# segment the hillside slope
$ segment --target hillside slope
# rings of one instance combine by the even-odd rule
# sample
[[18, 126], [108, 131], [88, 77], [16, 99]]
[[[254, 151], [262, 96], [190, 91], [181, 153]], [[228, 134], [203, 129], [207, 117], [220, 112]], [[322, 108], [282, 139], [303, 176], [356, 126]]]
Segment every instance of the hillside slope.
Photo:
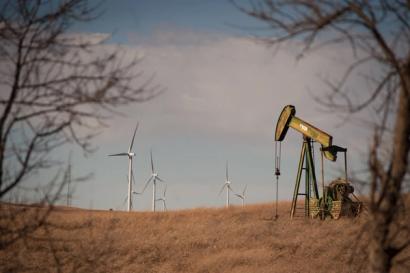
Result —
[[[324, 221], [298, 219], [291, 221], [288, 216], [289, 203], [280, 203], [280, 219], [273, 221], [272, 216], [273, 209], [271, 205], [252, 205], [244, 208], [238, 207], [227, 209], [197, 209], [162, 213], [95, 211], [60, 209], [53, 212], [49, 220], [53, 225], [38, 232], [32, 238], [20, 241], [4, 251], [0, 252], [0, 272], [6, 272], [180, 272], [213, 272], [258, 272], [366, 272], [366, 256], [363, 248], [366, 243], [366, 231], [362, 232], [365, 222], [363, 216], [359, 219], [341, 219], [337, 221], [328, 220]], [[396, 266], [395, 272], [406, 272], [403, 268]]]

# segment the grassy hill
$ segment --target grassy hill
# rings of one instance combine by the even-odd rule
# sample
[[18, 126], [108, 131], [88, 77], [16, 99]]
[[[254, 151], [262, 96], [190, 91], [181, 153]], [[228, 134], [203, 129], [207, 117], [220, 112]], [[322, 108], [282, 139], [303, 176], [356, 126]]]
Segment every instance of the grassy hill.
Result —
[[[325, 220], [327, 221], [297, 219], [291, 221], [288, 216], [289, 203], [280, 203], [280, 218], [272, 221], [273, 205], [251, 205], [244, 208], [238, 207], [227, 209], [198, 209], [157, 213], [141, 212], [90, 211], [75, 209], [56, 209], [49, 218], [50, 225], [38, 231], [32, 236], [0, 252], [0, 272], [166, 272], [202, 272], [262, 273], [267, 272], [366, 272], [366, 252], [364, 248], [367, 244], [365, 224], [365, 216], [355, 219]], [[394, 272], [405, 272], [404, 268], [397, 265]]]

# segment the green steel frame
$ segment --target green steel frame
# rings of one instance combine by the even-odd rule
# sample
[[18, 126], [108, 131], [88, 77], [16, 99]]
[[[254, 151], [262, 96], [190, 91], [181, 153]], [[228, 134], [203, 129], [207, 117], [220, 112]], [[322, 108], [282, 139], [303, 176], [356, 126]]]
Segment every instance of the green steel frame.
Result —
[[[312, 145], [313, 141], [311, 138], [304, 136], [303, 141], [298, 169], [293, 197], [292, 202], [290, 216], [292, 218], [294, 217], [297, 208], [297, 204], [298, 196], [305, 196], [304, 213], [307, 218], [310, 213], [310, 205], [309, 201], [312, 196], [317, 199], [319, 199], [319, 196], [317, 182], [313, 157], [313, 149]], [[300, 185], [303, 169], [305, 172], [305, 190], [302, 194], [300, 191]]]
[[[322, 187], [324, 190], [323, 156], [331, 161], [336, 161], [338, 152], [345, 152], [345, 170], [346, 182], [347, 180], [347, 168], [346, 153], [347, 149], [332, 144], [332, 136], [307, 122], [295, 116], [296, 112], [295, 106], [287, 105], [283, 109], [278, 119], [275, 132], [275, 141], [283, 141], [288, 131], [289, 127], [299, 132], [303, 135], [303, 142], [298, 169], [290, 214], [291, 218], [294, 217], [297, 207], [298, 196], [305, 196], [304, 215], [309, 218], [311, 212], [310, 203], [311, 197], [319, 200], [319, 196], [316, 176], [313, 155], [313, 147], [312, 143], [316, 142], [321, 145], [322, 165]], [[305, 191], [301, 193], [300, 190], [300, 184], [302, 176], [302, 171], [305, 171]]]

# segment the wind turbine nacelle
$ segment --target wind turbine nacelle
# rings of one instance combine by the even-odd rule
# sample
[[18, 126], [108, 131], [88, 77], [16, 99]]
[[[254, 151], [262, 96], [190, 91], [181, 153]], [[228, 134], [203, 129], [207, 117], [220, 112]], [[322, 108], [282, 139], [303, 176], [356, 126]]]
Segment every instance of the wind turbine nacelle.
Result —
[[131, 157], [134, 157], [135, 155], [135, 153], [131, 152], [127, 154]]

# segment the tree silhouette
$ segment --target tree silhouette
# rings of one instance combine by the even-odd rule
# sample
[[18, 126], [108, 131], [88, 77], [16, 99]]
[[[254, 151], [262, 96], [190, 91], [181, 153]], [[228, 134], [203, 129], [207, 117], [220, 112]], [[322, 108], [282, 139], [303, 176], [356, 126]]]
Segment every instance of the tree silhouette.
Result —
[[[369, 223], [371, 237], [369, 245], [369, 272], [387, 272], [392, 268], [393, 259], [409, 245], [408, 236], [404, 236], [405, 240], [398, 240], [408, 226], [400, 224], [403, 214], [403, 188], [409, 170], [408, 166], [410, 146], [410, 13], [410, 2], [403, 0], [379, 0], [375, 1], [355, 0], [332, 1], [324, 0], [307, 1], [303, 0], [256, 0], [245, 4], [232, 1], [235, 6], [247, 14], [258, 19], [267, 24], [273, 35], [258, 37], [272, 45], [279, 45], [290, 41], [302, 42], [303, 46], [299, 53], [299, 57], [312, 51], [337, 44], [349, 46], [355, 59], [337, 82], [326, 81], [330, 91], [325, 98], [319, 100], [332, 110], [338, 109], [350, 113], [356, 113], [368, 108], [375, 109], [378, 118], [374, 127], [373, 143], [369, 149], [368, 167], [371, 175], [370, 188], [370, 209], [371, 219]], [[347, 84], [359, 72], [367, 71], [366, 78], [368, 85], [367, 97], [363, 99], [363, 91], [349, 92]], [[377, 66], [377, 73], [372, 73], [368, 67]], [[389, 143], [387, 153], [383, 143]]]
[[[29, 182], [32, 175], [61, 166], [62, 162], [53, 156], [56, 149], [68, 143], [75, 143], [86, 153], [92, 152], [93, 148], [90, 141], [104, 124], [104, 120], [117, 113], [114, 108], [150, 99], [157, 93], [157, 88], [151, 86], [151, 78], [142, 79], [138, 66], [140, 58], [131, 54], [118, 46], [104, 44], [109, 37], [105, 35], [72, 33], [70, 29], [73, 25], [96, 19], [100, 6], [91, 7], [87, 0], [36, 1], [10, 0], [0, 3], [0, 200], [4, 201], [5, 197]], [[46, 187], [41, 203], [53, 203], [59, 196], [65, 178], [59, 179], [57, 175]], [[36, 227], [44, 222], [46, 213], [41, 217], [33, 217], [32, 228]], [[25, 233], [33, 229], [23, 225], [14, 234]], [[2, 235], [11, 232], [8, 225], [2, 225]], [[13, 212], [8, 221], [1, 221], [9, 224], [15, 217]]]

